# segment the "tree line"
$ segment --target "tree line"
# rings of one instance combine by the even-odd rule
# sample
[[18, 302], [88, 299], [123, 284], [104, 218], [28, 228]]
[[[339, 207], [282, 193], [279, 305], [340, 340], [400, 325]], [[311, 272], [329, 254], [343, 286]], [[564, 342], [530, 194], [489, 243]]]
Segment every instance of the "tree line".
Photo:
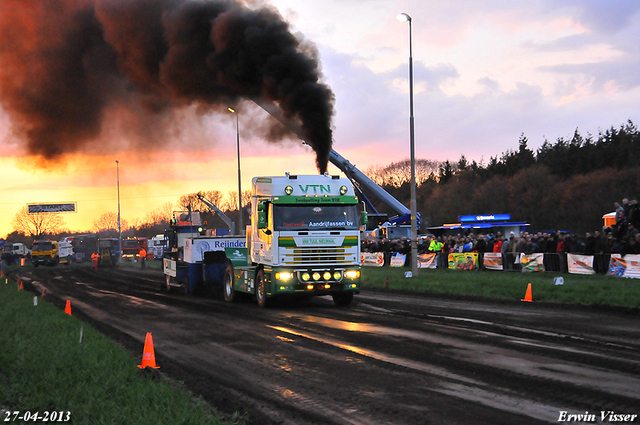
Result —
[[[637, 199], [640, 195], [640, 132], [630, 119], [625, 125], [599, 132], [597, 138], [590, 134], [583, 136], [577, 128], [570, 140], [560, 137], [553, 143], [547, 140], [534, 152], [528, 147], [529, 142], [524, 133], [519, 137], [517, 150], [508, 150], [499, 156], [491, 157], [487, 164], [468, 161], [463, 154], [457, 162], [446, 161], [436, 164], [430, 161], [428, 170], [423, 166], [417, 168], [417, 204], [422, 220], [421, 232], [427, 232], [428, 227], [457, 222], [459, 215], [510, 213], [514, 221], [526, 221], [532, 230], [567, 230], [580, 233], [602, 229], [602, 215], [613, 211], [613, 203], [624, 198]], [[366, 170], [369, 176], [405, 205], [410, 203], [410, 177], [406, 172], [409, 160], [391, 165], [400, 171], [396, 173], [387, 166]], [[387, 175], [403, 176], [402, 180], [385, 181]], [[373, 202], [380, 211], [384, 211], [384, 205]]]

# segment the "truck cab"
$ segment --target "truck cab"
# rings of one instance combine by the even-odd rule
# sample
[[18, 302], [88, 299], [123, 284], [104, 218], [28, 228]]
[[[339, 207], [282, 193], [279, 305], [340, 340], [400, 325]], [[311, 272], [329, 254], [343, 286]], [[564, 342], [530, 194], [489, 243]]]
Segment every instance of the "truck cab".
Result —
[[260, 306], [264, 306], [271, 297], [290, 295], [305, 297], [331, 295], [337, 305], [347, 305], [360, 290], [360, 227], [357, 207], [358, 201], [352, 185], [348, 179], [326, 174], [298, 176], [288, 174], [284, 176], [272, 177], [257, 177], [252, 180], [252, 219], [247, 239], [250, 266], [236, 267], [234, 273], [234, 285], [239, 291], [254, 293]]
[[59, 262], [59, 249], [57, 241], [43, 240], [39, 241], [35, 241], [32, 246], [32, 262], [35, 267], [42, 265], [57, 265]]
[[70, 265], [73, 261], [74, 254], [73, 247], [71, 242], [63, 239], [64, 240], [59, 241], [58, 244], [59, 264], [65, 264]]

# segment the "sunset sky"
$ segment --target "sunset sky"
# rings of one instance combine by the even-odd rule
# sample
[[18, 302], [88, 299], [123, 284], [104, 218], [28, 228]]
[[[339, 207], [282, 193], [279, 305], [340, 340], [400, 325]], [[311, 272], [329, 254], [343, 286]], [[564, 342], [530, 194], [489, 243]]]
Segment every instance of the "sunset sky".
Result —
[[[461, 155], [486, 164], [491, 157], [518, 146], [519, 136], [524, 133], [534, 151], [546, 140], [553, 142], [559, 137], [570, 138], [577, 128], [584, 136], [640, 119], [640, 2], [633, 0], [529, 0], [525, 1], [433, 0], [380, 1], [372, 0], [320, 0], [312, 2], [273, 0], [263, 3], [275, 6], [294, 31], [318, 48], [324, 81], [336, 95], [333, 122], [334, 149], [364, 171], [372, 165], [386, 165], [409, 157], [408, 25], [394, 18], [401, 11], [413, 18], [413, 53], [415, 76], [415, 114], [416, 156], [420, 158], [457, 161]], [[160, 130], [151, 123], [132, 123], [128, 115], [111, 110], [103, 121], [101, 133], [83, 148], [50, 163], [27, 154], [25, 141], [13, 133], [13, 123], [0, 98], [0, 193], [0, 238], [12, 231], [10, 223], [16, 212], [28, 203], [77, 202], [77, 212], [64, 215], [66, 227], [74, 231], [90, 231], [94, 220], [105, 212], [117, 212], [116, 159], [120, 165], [122, 219], [131, 221], [187, 193], [203, 190], [237, 191], [236, 120], [226, 109], [184, 108], [162, 133], [171, 135], [164, 144], [138, 144], [129, 128], [145, 125], [150, 139]], [[269, 119], [265, 112], [247, 102], [231, 106], [239, 110], [243, 189], [249, 189], [252, 176], [316, 172], [314, 153], [298, 141], [267, 143], [258, 131], [242, 130], [255, 122]], [[339, 172], [330, 164], [329, 173]]]

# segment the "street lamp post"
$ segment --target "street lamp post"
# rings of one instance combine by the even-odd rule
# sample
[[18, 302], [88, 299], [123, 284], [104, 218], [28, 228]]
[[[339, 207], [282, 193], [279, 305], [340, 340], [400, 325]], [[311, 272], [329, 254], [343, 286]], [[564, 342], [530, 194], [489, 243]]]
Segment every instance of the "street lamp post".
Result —
[[237, 232], [239, 235], [243, 235], [243, 217], [242, 202], [241, 179], [240, 154], [240, 148], [239, 125], [239, 113], [235, 110], [229, 106], [228, 111], [236, 115], [236, 124], [237, 146], [237, 157], [238, 179], [238, 192], [239, 214], [239, 224]]
[[118, 207], [117, 224], [118, 228], [119, 238], [119, 246], [120, 260], [122, 257], [122, 244], [121, 223], [121, 219], [120, 200], [119, 179], [119, 162], [120, 161], [116, 160], [117, 168], [117, 187]]
[[410, 106], [410, 149], [411, 171], [411, 248], [412, 276], [418, 276], [417, 257], [417, 216], [416, 193], [415, 166], [414, 121], [413, 90], [413, 71], [412, 48], [412, 19], [407, 13], [401, 13], [396, 16], [399, 21], [404, 22], [408, 22], [409, 26], [409, 72]]

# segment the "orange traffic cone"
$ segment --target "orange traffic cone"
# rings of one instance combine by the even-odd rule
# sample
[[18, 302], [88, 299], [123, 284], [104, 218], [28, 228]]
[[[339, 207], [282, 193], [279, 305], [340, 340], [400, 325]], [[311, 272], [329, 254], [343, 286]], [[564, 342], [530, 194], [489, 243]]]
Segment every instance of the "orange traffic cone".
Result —
[[21, 280], [19, 279], [18, 278], [19, 288], [17, 289], [22, 290], [24, 290], [23, 284]]
[[155, 356], [153, 342], [151, 333], [147, 333], [145, 341], [143, 354], [142, 361], [141, 365], [138, 365], [139, 368], [143, 369], [146, 367], [150, 367], [156, 369], [160, 367], [156, 365]]
[[532, 287], [531, 283], [529, 283], [526, 291], [525, 298], [520, 301], [531, 302], [532, 302]]
[[46, 299], [46, 288], [43, 288], [41, 296], [42, 299]]
[[65, 309], [65, 313], [69, 315], [72, 315], [71, 310], [71, 305], [70, 300], [67, 300]]

